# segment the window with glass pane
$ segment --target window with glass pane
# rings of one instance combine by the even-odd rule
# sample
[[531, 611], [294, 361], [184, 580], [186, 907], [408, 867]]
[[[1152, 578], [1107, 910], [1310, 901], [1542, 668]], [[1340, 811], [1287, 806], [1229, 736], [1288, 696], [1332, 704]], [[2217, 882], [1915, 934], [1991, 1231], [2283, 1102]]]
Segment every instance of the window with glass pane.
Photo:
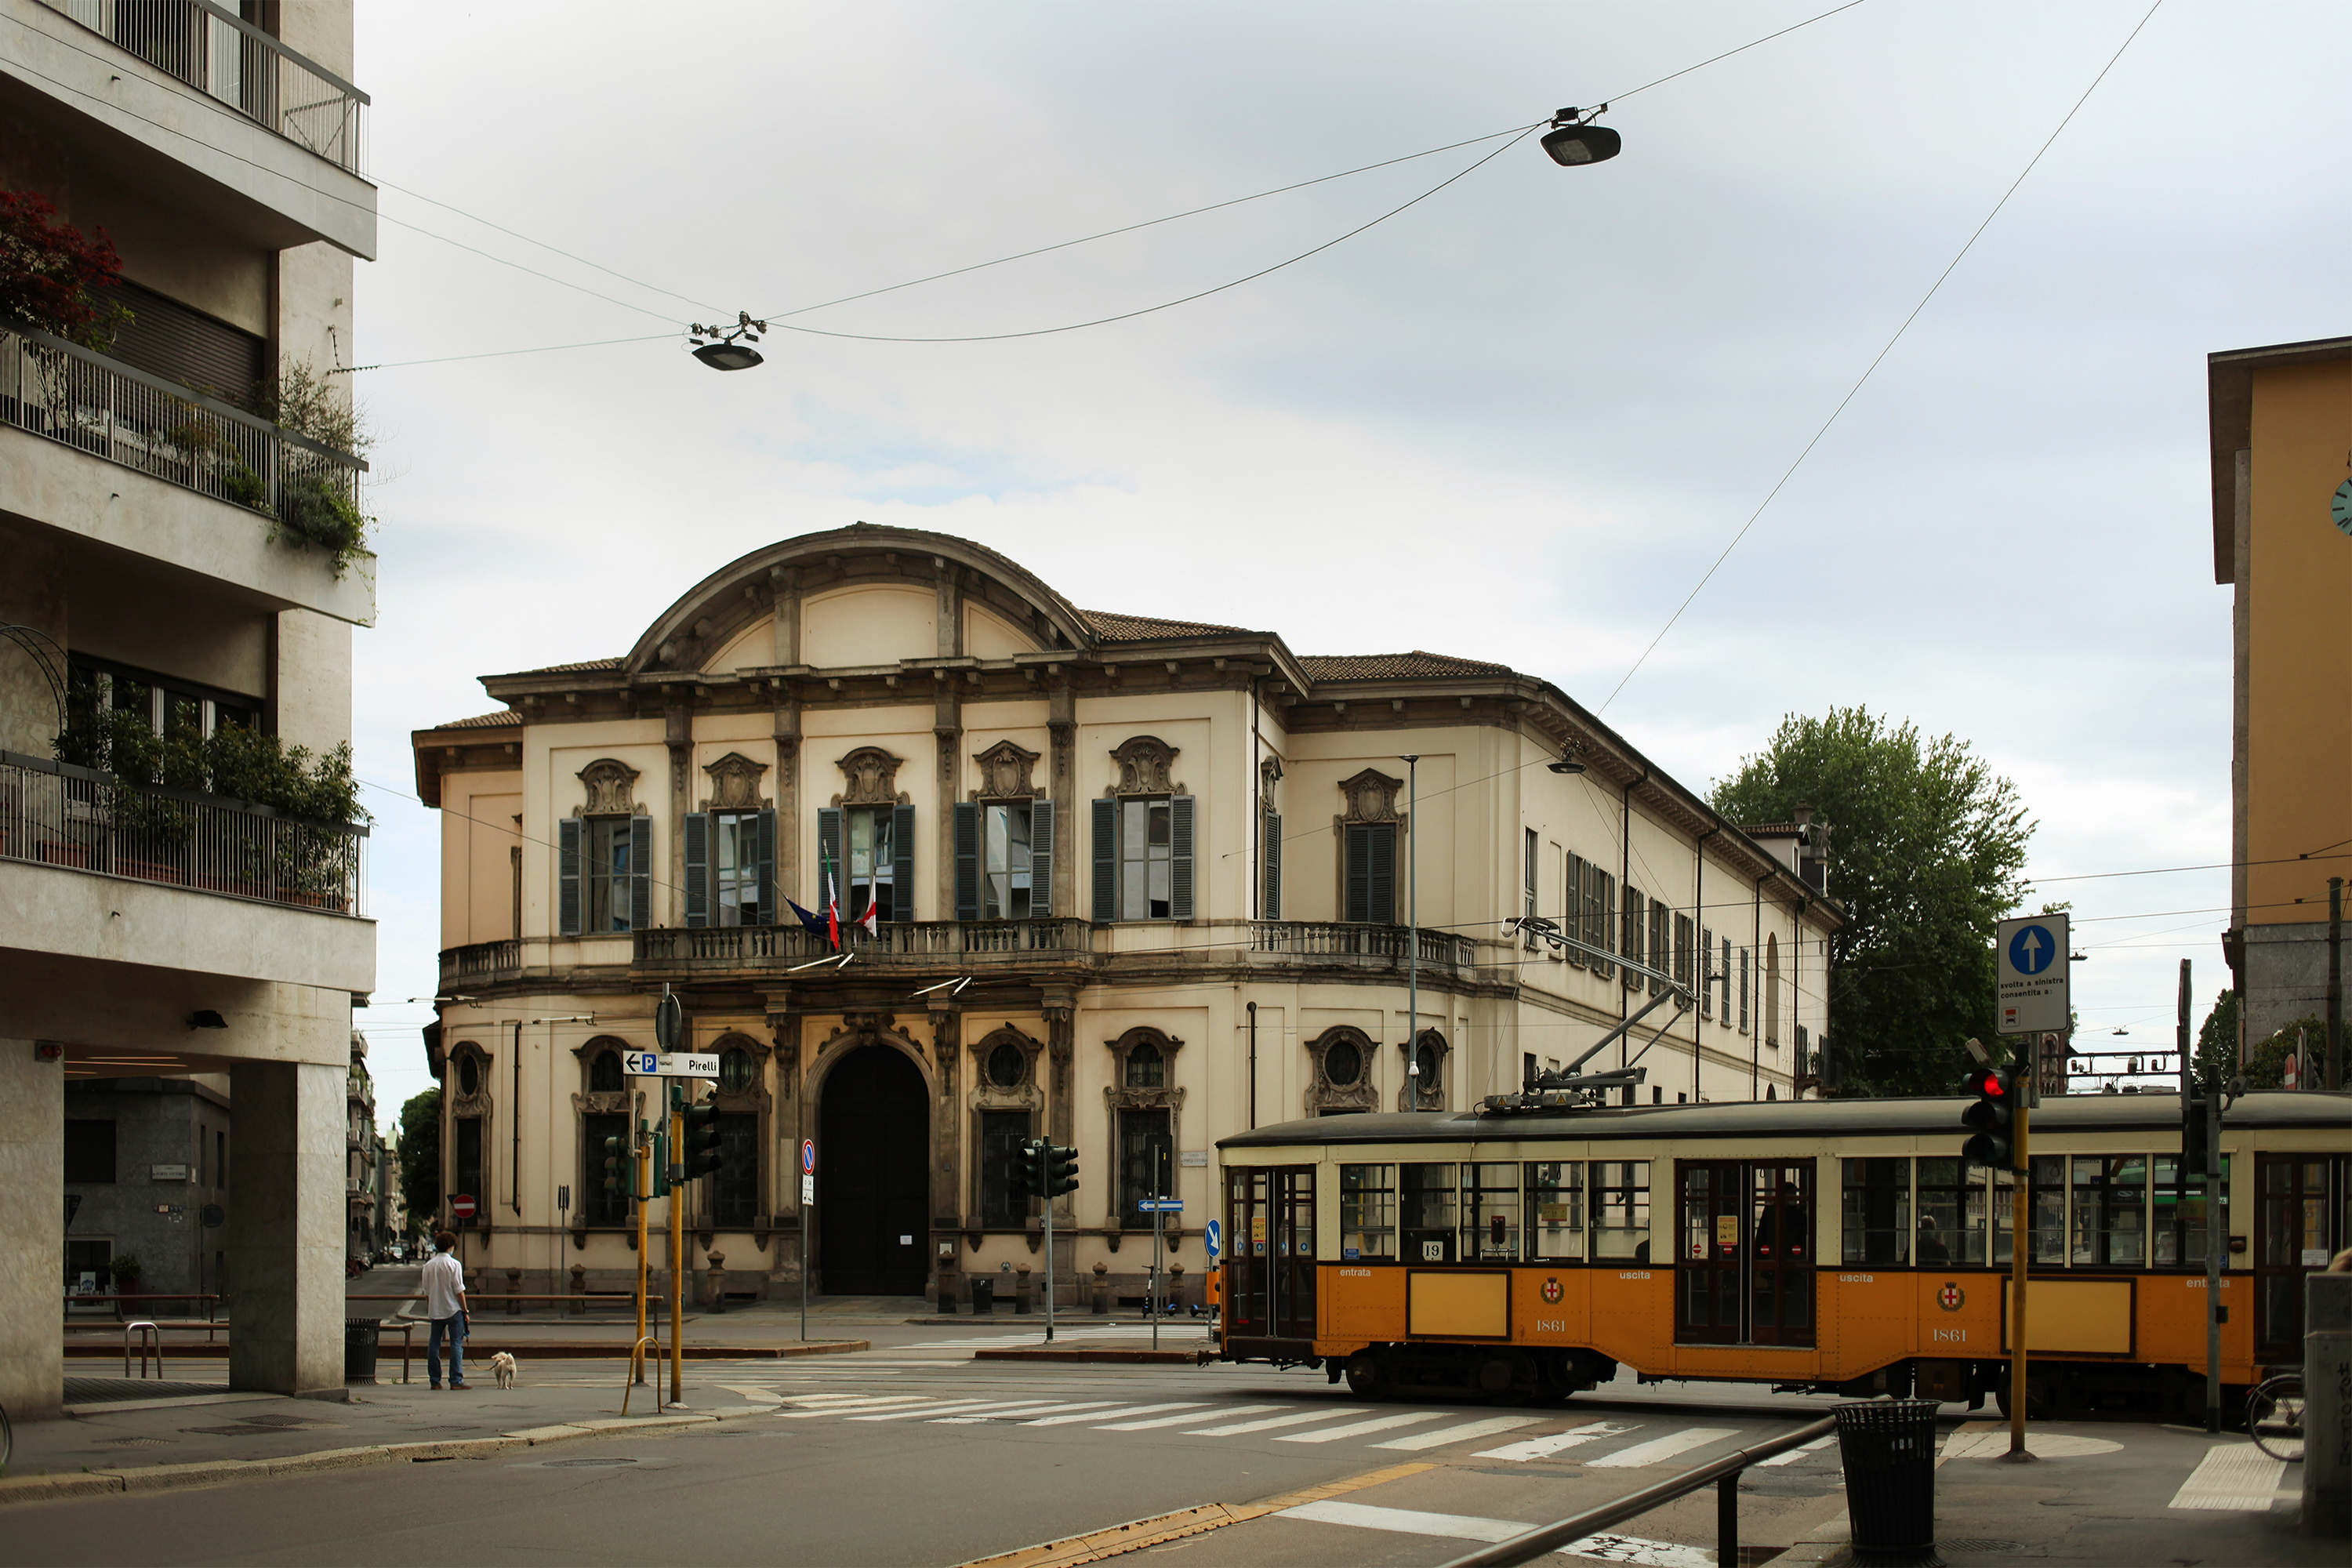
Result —
[[[2033, 1156], [2029, 1184], [2029, 1222], [2032, 1235], [2032, 1263], [2062, 1267], [2065, 1261], [2065, 1189], [2063, 1155]], [[2012, 1172], [1995, 1172], [1991, 1215], [1994, 1235], [1994, 1262], [2004, 1265], [2011, 1262], [2014, 1206], [2014, 1180]]]
[[630, 931], [631, 847], [631, 818], [624, 816], [588, 817], [584, 824], [583, 853], [587, 911], [581, 930], [586, 933]]
[[1159, 1047], [1148, 1040], [1134, 1045], [1127, 1055], [1124, 1076], [1126, 1087], [1131, 1089], [1159, 1089], [1166, 1086], [1166, 1062]]
[[843, 917], [844, 924], [862, 919], [870, 906], [881, 923], [901, 919], [895, 886], [894, 808], [887, 806], [850, 809], [845, 811], [847, 897]]
[[1842, 1215], [1843, 1262], [1851, 1265], [1903, 1265], [1908, 1261], [1912, 1226], [1911, 1161], [1906, 1157], [1844, 1159]]
[[716, 1118], [719, 1165], [714, 1179], [712, 1201], [715, 1219], [719, 1225], [750, 1225], [760, 1212], [758, 1115], [747, 1113], [729, 1113]]
[[1123, 799], [1118, 802], [1119, 831], [1119, 918], [1123, 920], [1165, 920], [1172, 917], [1172, 805], [1168, 797], [1151, 799]]
[[1454, 1260], [1456, 1201], [1456, 1166], [1452, 1163], [1408, 1163], [1398, 1166], [1402, 1255], [1407, 1262], [1448, 1262]]
[[1343, 1164], [1340, 1168], [1340, 1241], [1342, 1259], [1393, 1259], [1396, 1256], [1396, 1167], [1391, 1164]]
[[1956, 1158], [1919, 1159], [1916, 1167], [1916, 1230], [1915, 1256], [1919, 1267], [1982, 1265], [1986, 1258], [1987, 1186], [1983, 1172]]
[[1594, 1162], [1591, 1168], [1592, 1254], [1595, 1260], [1620, 1258], [1649, 1261], [1650, 1222], [1649, 1162], [1643, 1161], [1626, 1162]]
[[724, 926], [747, 926], [772, 923], [773, 914], [763, 906], [764, 891], [760, 886], [758, 831], [760, 816], [755, 813], [715, 813], [711, 818], [715, 842], [712, 846], [713, 879], [717, 898], [716, 923]]
[[1169, 1111], [1163, 1108], [1119, 1110], [1120, 1160], [1120, 1210], [1124, 1225], [1149, 1228], [1151, 1217], [1139, 1207], [1143, 1199], [1166, 1196], [1174, 1173]]
[[1031, 912], [1032, 868], [1031, 806], [1025, 803], [988, 805], [982, 808], [982, 919], [1016, 920], [1028, 918]]
[[[586, 1224], [593, 1226], [617, 1226], [626, 1224], [631, 1216], [629, 1191], [635, 1182], [635, 1157], [626, 1114], [593, 1113], [582, 1118], [583, 1162], [583, 1208]], [[609, 1194], [604, 1187], [607, 1139], [618, 1139], [620, 1191]], [[475, 1193], [474, 1187], [462, 1187], [460, 1191]]]
[[1025, 1227], [1030, 1202], [1013, 1189], [1012, 1172], [1022, 1143], [1030, 1136], [1031, 1114], [1024, 1110], [989, 1110], [981, 1112], [981, 1200], [982, 1226], [992, 1228]]
[[[2206, 1184], [2203, 1177], [2190, 1176], [2185, 1195], [2179, 1189], [2179, 1157], [2169, 1153], [2153, 1156], [2152, 1245], [2155, 1266], [2204, 1268], [2206, 1258]], [[2221, 1200], [2225, 1236], [2229, 1212], [2228, 1156], [2221, 1161]], [[2041, 1161], [2036, 1160], [2038, 1182]]]
[[1571, 1260], [1583, 1257], [1583, 1194], [1584, 1166], [1582, 1162], [1528, 1163], [1525, 1167], [1528, 1259], [1532, 1261]]
[[1463, 1260], [1516, 1260], [1520, 1253], [1520, 1173], [1517, 1163], [1467, 1163], [1462, 1169], [1462, 1239], [1457, 1257]]
[[2143, 1267], [2147, 1264], [2147, 1156], [2135, 1154], [2120, 1156], [2075, 1156], [2073, 1162], [2073, 1190], [2069, 1259], [2075, 1266]]

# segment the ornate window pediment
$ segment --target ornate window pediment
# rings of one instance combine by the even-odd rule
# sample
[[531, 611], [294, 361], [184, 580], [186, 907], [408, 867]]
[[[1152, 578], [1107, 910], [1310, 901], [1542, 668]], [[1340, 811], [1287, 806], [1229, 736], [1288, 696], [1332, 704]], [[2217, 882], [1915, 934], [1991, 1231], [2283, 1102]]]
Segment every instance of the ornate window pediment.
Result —
[[877, 746], [859, 747], [836, 761], [847, 784], [845, 792], [834, 796], [831, 805], [837, 806], [910, 805], [910, 797], [896, 790], [896, 774], [903, 760]]
[[632, 816], [639, 809], [633, 801], [633, 784], [640, 772], [614, 758], [602, 758], [591, 763], [576, 775], [585, 785], [585, 804], [573, 809], [574, 816]]
[[980, 786], [974, 793], [975, 800], [1034, 798], [1037, 793], [1032, 782], [1033, 768], [1039, 756], [1007, 739], [973, 756], [981, 773]]
[[1038, 1065], [1045, 1046], [1008, 1022], [982, 1037], [969, 1047], [974, 1061], [972, 1104], [976, 1110], [1043, 1110], [1045, 1102]]
[[490, 1058], [484, 1047], [471, 1039], [459, 1041], [450, 1053], [448, 1089], [452, 1116], [488, 1118], [492, 1112]]
[[1304, 1045], [1312, 1061], [1313, 1077], [1306, 1093], [1305, 1114], [1311, 1117], [1336, 1111], [1370, 1111], [1377, 1109], [1378, 1098], [1372, 1080], [1376, 1065], [1376, 1047], [1363, 1031], [1349, 1026], [1334, 1026]]
[[1259, 766], [1259, 784], [1262, 812], [1272, 813], [1277, 809], [1276, 787], [1285, 773], [1279, 757], [1269, 755], [1261, 760]]
[[[1407, 1058], [1407, 1068], [1418, 1066], [1418, 1074], [1407, 1071], [1398, 1095], [1398, 1110], [1402, 1111], [1444, 1110], [1444, 1076], [1451, 1047], [1443, 1033], [1435, 1028], [1423, 1028], [1417, 1037], [1416, 1047]], [[1406, 1048], [1402, 1042], [1398, 1047], [1401, 1056], [1406, 1055]]]
[[1105, 793], [1111, 795], [1183, 794], [1182, 788], [1172, 782], [1172, 762], [1180, 750], [1150, 735], [1131, 737], [1110, 753], [1119, 769], [1118, 782]]
[[762, 1068], [773, 1047], [751, 1036], [730, 1031], [708, 1049], [720, 1058], [720, 1072], [713, 1098], [722, 1113], [756, 1111], [769, 1109], [773, 1100]]
[[1186, 1090], [1175, 1085], [1175, 1058], [1185, 1043], [1150, 1026], [1139, 1026], [1105, 1043], [1115, 1058], [1111, 1084], [1105, 1088], [1107, 1101], [1113, 1109], [1174, 1108], [1181, 1105]]
[[1370, 767], [1339, 784], [1346, 800], [1346, 809], [1340, 819], [1341, 823], [1398, 823], [1401, 819], [1396, 807], [1397, 795], [1405, 781], [1387, 776]]
[[768, 766], [732, 752], [704, 768], [710, 781], [712, 794], [702, 802], [702, 811], [765, 810], [770, 803], [758, 793], [761, 776]]

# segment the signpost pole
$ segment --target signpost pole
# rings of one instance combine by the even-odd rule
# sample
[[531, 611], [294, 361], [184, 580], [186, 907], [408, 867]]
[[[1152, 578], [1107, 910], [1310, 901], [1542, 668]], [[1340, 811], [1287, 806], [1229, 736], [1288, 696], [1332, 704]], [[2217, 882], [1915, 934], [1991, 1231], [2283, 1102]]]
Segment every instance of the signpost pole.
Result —
[[682, 1399], [682, 1323], [684, 1253], [682, 1156], [684, 1146], [684, 1124], [677, 1089], [671, 1085], [669, 1152], [673, 1162], [668, 1199], [670, 1226], [669, 1266], [670, 1270], [671, 1343], [669, 1404], [678, 1404]]
[[[652, 1192], [652, 1142], [641, 1118], [634, 1160], [635, 1173], [637, 1272], [635, 1300], [636, 1331], [635, 1344], [641, 1347], [646, 1334], [649, 1277], [647, 1212]], [[646, 1381], [642, 1357], [632, 1354], [636, 1367], [634, 1383], [641, 1384]]]
[[1055, 1268], [1054, 1244], [1054, 1220], [1055, 1196], [1049, 1193], [1044, 1199], [1044, 1232], [1045, 1258], [1045, 1340], [1050, 1343], [1055, 1338], [1055, 1292], [1054, 1286]]
[[2029, 1126], [2031, 1096], [2023, 1092], [2030, 1080], [2020, 1073], [2013, 1112], [2012, 1252], [2010, 1399], [2011, 1437], [2008, 1459], [2032, 1459], [2026, 1445], [2028, 1362], [2027, 1313], [2028, 1262], [2031, 1252]]
[[[811, 1203], [814, 1188], [814, 1144], [803, 1138], [802, 1145], [802, 1187], [799, 1209], [800, 1224], [799, 1240], [800, 1258], [800, 1339], [804, 1343], [808, 1341], [807, 1325], [809, 1289], [811, 1220]], [[804, 1125], [804, 1094], [803, 1094], [801, 1117]]]

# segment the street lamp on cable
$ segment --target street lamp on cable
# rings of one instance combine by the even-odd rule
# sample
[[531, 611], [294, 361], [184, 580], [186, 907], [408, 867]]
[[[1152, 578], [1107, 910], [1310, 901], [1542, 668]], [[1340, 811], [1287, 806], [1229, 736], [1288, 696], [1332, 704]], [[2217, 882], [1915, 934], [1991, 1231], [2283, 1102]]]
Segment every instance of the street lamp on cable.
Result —
[[1622, 151], [1622, 138], [1616, 131], [1591, 123], [1594, 117], [1608, 110], [1606, 103], [1588, 111], [1571, 106], [1559, 110], [1551, 121], [1552, 128], [1541, 138], [1541, 146], [1556, 163], [1565, 166], [1579, 166], [1612, 159]]
[[739, 321], [734, 326], [691, 324], [689, 331], [693, 354], [704, 363], [720, 371], [740, 371], [763, 363], [763, 355], [748, 345], [760, 341], [759, 334], [768, 331], [768, 323], [749, 317], [748, 312], [739, 311]]

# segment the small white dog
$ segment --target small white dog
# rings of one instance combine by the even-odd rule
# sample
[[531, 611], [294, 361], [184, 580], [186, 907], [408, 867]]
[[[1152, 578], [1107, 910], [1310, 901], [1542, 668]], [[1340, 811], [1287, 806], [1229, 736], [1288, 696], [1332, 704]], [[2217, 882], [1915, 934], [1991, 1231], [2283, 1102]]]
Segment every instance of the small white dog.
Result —
[[500, 1352], [489, 1358], [489, 1363], [495, 1376], [498, 1386], [502, 1390], [512, 1389], [519, 1367], [510, 1352]]

